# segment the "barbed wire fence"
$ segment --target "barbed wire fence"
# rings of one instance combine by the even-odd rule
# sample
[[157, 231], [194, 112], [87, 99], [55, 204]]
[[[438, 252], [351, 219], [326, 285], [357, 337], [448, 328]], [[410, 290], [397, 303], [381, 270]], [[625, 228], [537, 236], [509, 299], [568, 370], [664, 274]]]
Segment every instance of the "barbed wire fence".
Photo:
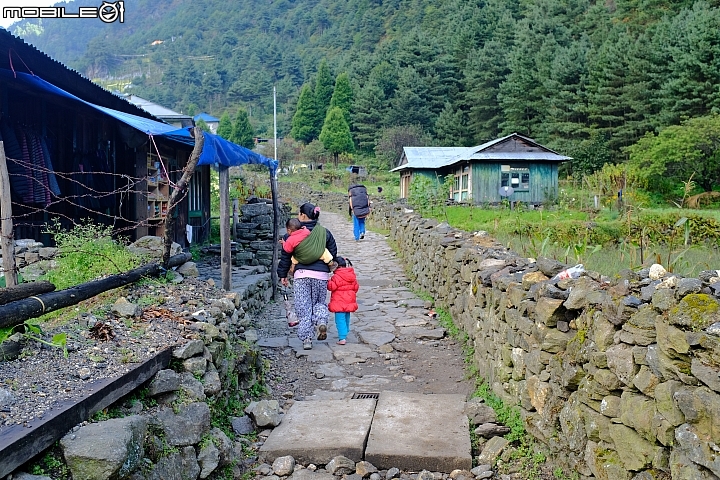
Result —
[[[139, 177], [121, 173], [86, 171], [60, 172], [25, 160], [5, 157], [5, 165], [10, 162], [29, 173], [7, 172], [10, 184], [30, 186], [34, 192], [39, 192], [38, 197], [46, 199], [40, 203], [20, 201], [17, 194], [13, 200], [10, 192], [0, 192], [1, 196], [11, 199], [9, 203], [13, 215], [7, 216], [5, 211], [0, 212], [0, 221], [10, 220], [12, 224], [9, 232], [3, 231], [0, 236], [4, 241], [3, 245], [11, 245], [13, 258], [15, 255], [15, 232], [31, 232], [51, 235], [50, 227], [53, 220], [59, 220], [62, 226], [68, 230], [84, 223], [95, 223], [111, 227], [114, 237], [119, 239], [140, 228], [153, 228], [165, 224], [173, 209], [187, 198], [190, 190], [185, 187], [170, 204], [171, 192], [176, 186], [170, 179], [182, 175], [184, 169], [170, 169], [166, 171], [168, 185], [171, 189], [163, 200], [168, 202], [166, 212], [160, 222], [156, 219], [140, 218], [140, 207], [148, 197], [147, 187], [151, 175]], [[14, 278], [20, 269], [47, 260], [39, 257], [29, 261], [23, 258], [19, 265], [14, 261], [11, 269]], [[60, 195], [54, 193], [46, 180], [50, 175], [54, 175], [68, 193]], [[80, 179], [90, 175], [94, 184], [114, 185], [113, 189], [100, 189]], [[0, 274], [8, 276], [7, 264], [3, 261]], [[137, 208], [133, 209], [130, 202], [137, 202]], [[3, 259], [8, 254], [3, 247]], [[97, 207], [100, 203], [108, 206], [103, 208]], [[43, 220], [37, 220], [42, 214]]]

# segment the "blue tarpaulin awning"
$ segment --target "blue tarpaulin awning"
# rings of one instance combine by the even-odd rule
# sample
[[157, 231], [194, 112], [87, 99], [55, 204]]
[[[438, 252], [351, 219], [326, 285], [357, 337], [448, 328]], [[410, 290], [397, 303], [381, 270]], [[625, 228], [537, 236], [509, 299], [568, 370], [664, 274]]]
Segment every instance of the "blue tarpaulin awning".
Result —
[[[177, 127], [160, 122], [90, 103], [52, 84], [37, 76], [5, 69], [0, 69], [0, 78], [12, 86], [15, 81], [20, 85], [81, 102], [118, 120], [150, 136], [163, 137], [173, 141], [193, 146], [194, 141], [189, 128], [178, 129]], [[220, 165], [228, 167], [249, 164], [258, 164], [266, 166], [274, 176], [278, 165], [277, 160], [271, 159], [208, 132], [203, 132], [204, 140], [203, 150], [198, 161], [198, 165]]]

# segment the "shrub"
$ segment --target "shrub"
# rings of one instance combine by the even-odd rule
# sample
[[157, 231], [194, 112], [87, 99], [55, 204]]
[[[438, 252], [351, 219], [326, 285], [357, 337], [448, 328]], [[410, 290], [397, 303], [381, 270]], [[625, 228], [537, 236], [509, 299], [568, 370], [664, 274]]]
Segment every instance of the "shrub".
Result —
[[44, 277], [55, 285], [59, 290], [84, 283], [105, 276], [124, 272], [139, 266], [142, 262], [141, 257], [131, 253], [125, 247], [125, 243], [122, 239], [116, 240], [112, 238], [112, 227], [94, 224], [90, 222], [76, 224], [71, 230], [64, 230], [56, 219], [45, 233], [53, 234], [58, 250], [56, 257], [56, 267], [48, 272]]

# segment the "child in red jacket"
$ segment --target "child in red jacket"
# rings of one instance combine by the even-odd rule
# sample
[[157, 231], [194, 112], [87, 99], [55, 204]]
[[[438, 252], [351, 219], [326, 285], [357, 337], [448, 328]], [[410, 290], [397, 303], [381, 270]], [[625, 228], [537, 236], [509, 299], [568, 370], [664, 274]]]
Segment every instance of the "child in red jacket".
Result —
[[358, 307], [356, 296], [359, 286], [356, 277], [355, 272], [349, 259], [341, 257], [336, 257], [338, 267], [329, 281], [327, 287], [331, 292], [331, 299], [328, 307], [329, 311], [335, 313], [335, 321], [339, 336], [338, 345], [345, 345], [347, 336], [350, 328], [350, 313], [356, 311]]

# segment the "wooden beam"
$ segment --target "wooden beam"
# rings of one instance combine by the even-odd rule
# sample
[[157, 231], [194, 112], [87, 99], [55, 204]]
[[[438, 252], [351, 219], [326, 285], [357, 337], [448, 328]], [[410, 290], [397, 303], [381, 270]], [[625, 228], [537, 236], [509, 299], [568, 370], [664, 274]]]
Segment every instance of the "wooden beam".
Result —
[[220, 206], [220, 225], [221, 247], [221, 278], [222, 288], [227, 291], [232, 290], [231, 267], [231, 251], [230, 228], [230, 213], [229, 190], [229, 167], [219, 165], [219, 184]]
[[189, 182], [194, 172], [204, 145], [204, 137], [200, 128], [195, 127], [193, 130], [193, 135], [195, 139], [195, 144], [189, 159], [183, 170], [183, 175], [176, 185], [172, 192], [168, 202], [168, 209], [165, 221], [164, 244], [164, 250], [162, 260], [163, 267], [167, 269], [170, 256], [170, 252], [173, 241], [173, 235], [175, 220], [175, 216], [173, 212], [177, 207], [180, 195], [184, 193]]
[[232, 239], [237, 242], [238, 238], [239, 218], [239, 201], [236, 197], [233, 201], [233, 218], [232, 235]]
[[273, 210], [273, 252], [271, 268], [271, 280], [272, 284], [273, 298], [276, 297], [278, 286], [278, 281], [277, 268], [279, 252], [279, 230], [280, 212], [277, 187], [277, 178], [271, 170], [270, 175], [270, 180]]
[[55, 409], [56, 413], [41, 419], [33, 419], [25, 425], [15, 425], [4, 431], [0, 439], [0, 478], [3, 478], [51, 446], [74, 427], [87, 420], [95, 413], [102, 410], [134, 390], [153, 377], [158, 371], [167, 367], [171, 358], [171, 349], [166, 349], [120, 377], [101, 380], [88, 384], [85, 398], [72, 402], [68, 402]]
[[14, 252], [14, 240], [12, 216], [12, 204], [9, 177], [4, 147], [4, 143], [0, 140], [0, 213], [2, 216], [0, 223], [0, 244], [3, 254], [3, 267], [6, 287], [11, 287], [17, 285], [17, 273]]

